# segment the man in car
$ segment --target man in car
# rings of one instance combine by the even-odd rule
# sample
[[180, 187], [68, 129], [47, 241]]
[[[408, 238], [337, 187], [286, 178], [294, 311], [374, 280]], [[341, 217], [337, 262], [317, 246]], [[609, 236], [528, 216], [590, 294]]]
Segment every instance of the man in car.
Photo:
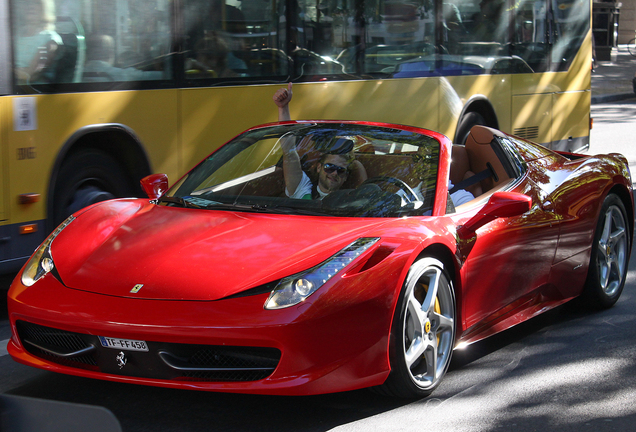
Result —
[[[292, 137], [281, 137], [281, 144], [283, 155], [283, 168], [286, 187], [285, 194], [291, 198], [321, 199], [333, 191], [340, 189], [352, 171], [359, 177], [359, 184], [367, 178], [366, 171], [361, 163], [353, 158], [353, 142], [332, 146], [340, 149], [347, 148], [347, 150], [338, 150], [323, 154], [316, 169], [318, 176], [318, 184], [314, 185], [309, 177], [302, 169], [300, 158], [296, 150], [296, 140]], [[281, 88], [275, 92], [273, 99], [278, 108], [278, 121], [290, 121], [291, 117], [289, 109], [289, 104], [292, 98], [292, 85], [290, 81], [287, 88]], [[425, 162], [427, 149], [423, 147], [420, 150], [420, 162], [417, 166], [416, 174], [421, 182], [414, 190], [420, 201], [424, 200], [422, 191], [430, 166]], [[451, 199], [456, 206], [472, 200], [474, 196], [469, 192], [461, 189], [451, 193]], [[453, 184], [449, 181], [448, 186], [450, 191], [453, 187]]]
[[[322, 199], [330, 193], [340, 189], [353, 169], [360, 180], [366, 179], [366, 173], [362, 164], [354, 159], [353, 150], [353, 141], [341, 137], [330, 144], [331, 150], [321, 155], [316, 168], [317, 178], [317, 185], [313, 183], [307, 174], [303, 171], [299, 155], [296, 149], [296, 138], [283, 136], [280, 141], [283, 152], [283, 166], [286, 188], [286, 195], [291, 198], [306, 199]], [[288, 87], [277, 90], [273, 97], [279, 113], [278, 117], [279, 121], [287, 121], [291, 120], [289, 104], [292, 98], [292, 83], [288, 83]]]

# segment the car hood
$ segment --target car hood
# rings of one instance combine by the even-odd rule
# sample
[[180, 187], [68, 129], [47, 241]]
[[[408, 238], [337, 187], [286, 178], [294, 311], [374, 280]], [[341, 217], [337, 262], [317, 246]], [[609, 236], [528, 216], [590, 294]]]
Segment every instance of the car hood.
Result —
[[145, 200], [115, 200], [95, 205], [76, 218], [52, 243], [51, 252], [58, 273], [63, 283], [70, 288], [108, 295], [150, 299], [191, 300], [214, 300], [232, 295], [307, 269], [323, 261], [376, 226], [386, 223], [386, 219], [362, 219], [306, 216], [189, 209], [154, 205]]

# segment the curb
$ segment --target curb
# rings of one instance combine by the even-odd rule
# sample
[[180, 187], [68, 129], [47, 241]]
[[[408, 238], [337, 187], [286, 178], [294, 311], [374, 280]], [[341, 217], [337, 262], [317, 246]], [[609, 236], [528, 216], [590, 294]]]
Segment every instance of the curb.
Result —
[[598, 104], [612, 102], [619, 101], [627, 99], [636, 98], [636, 93], [618, 93], [616, 94], [611, 94], [592, 96], [591, 99], [591, 104]]

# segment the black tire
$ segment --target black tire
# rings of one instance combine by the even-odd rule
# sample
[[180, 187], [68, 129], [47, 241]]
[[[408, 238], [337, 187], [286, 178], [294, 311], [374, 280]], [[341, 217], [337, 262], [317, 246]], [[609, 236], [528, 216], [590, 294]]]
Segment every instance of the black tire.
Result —
[[84, 207], [104, 200], [133, 195], [131, 187], [125, 172], [119, 163], [106, 153], [98, 150], [83, 150], [71, 155], [63, 164], [60, 170], [55, 187], [53, 199], [53, 228], [62, 222], [67, 216]]
[[621, 295], [625, 282], [628, 268], [630, 249], [630, 236], [627, 213], [621, 200], [615, 194], [609, 194], [604, 201], [599, 216], [592, 246], [590, 262], [587, 278], [582, 295], [582, 299], [586, 307], [594, 309], [605, 309], [613, 306]]
[[629, 54], [636, 57], [636, 39], [634, 38], [633, 38], [627, 43], [627, 47]]
[[480, 114], [476, 112], [467, 112], [462, 118], [458, 125], [456, 134], [455, 135], [455, 144], [465, 144], [467, 138], [472, 127], [476, 125], [480, 125], [487, 126], [485, 118]]
[[[452, 282], [441, 261], [431, 257], [424, 257], [415, 262], [409, 271], [396, 308], [391, 334], [390, 354], [391, 372], [386, 381], [378, 390], [387, 395], [408, 398], [426, 397], [437, 388], [446, 372], [450, 363], [454, 346], [456, 327], [456, 314], [455, 297]], [[431, 286], [436, 289], [429, 295]]]

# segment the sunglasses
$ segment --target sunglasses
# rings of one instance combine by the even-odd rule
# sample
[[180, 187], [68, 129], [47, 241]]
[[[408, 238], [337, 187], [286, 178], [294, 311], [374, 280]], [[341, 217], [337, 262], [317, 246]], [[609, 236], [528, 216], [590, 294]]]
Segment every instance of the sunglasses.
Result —
[[343, 175], [347, 172], [347, 168], [342, 167], [331, 163], [325, 163], [323, 166], [323, 170], [328, 174], [331, 174], [337, 171], [338, 175]]

